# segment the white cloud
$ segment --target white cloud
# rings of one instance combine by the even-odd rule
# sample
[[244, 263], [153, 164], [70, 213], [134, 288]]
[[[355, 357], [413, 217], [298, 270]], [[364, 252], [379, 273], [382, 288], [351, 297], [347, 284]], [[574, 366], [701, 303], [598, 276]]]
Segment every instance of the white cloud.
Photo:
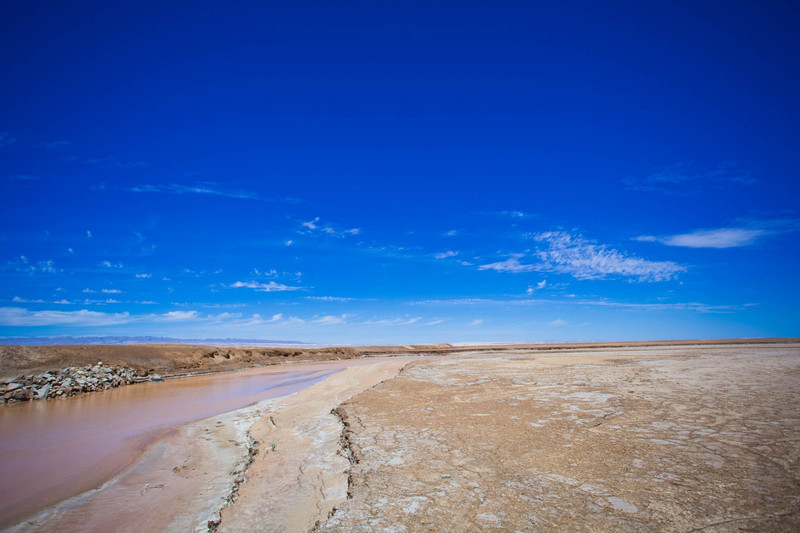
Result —
[[124, 291], [122, 291], [118, 289], [102, 289], [101, 291], [102, 293], [111, 294], [120, 294]]
[[428, 322], [422, 324], [420, 325], [427, 326], [433, 326], [441, 324], [445, 322], [445, 320], [443, 319], [435, 319]]
[[517, 273], [528, 272], [539, 269], [536, 265], [528, 264], [521, 264], [519, 258], [523, 256], [520, 254], [516, 254], [516, 255], [504, 261], [477, 266], [479, 270], [494, 270], [500, 272], [506, 272]]
[[633, 240], [645, 242], [658, 242], [670, 246], [697, 248], [713, 248], [720, 249], [747, 246], [753, 244], [758, 240], [764, 237], [800, 230], [800, 222], [796, 219], [784, 219], [762, 220], [744, 219], [739, 221], [739, 225], [728, 227], [712, 229], [700, 229], [686, 233], [667, 236], [661, 236], [645, 235], [637, 237]]
[[29, 299], [24, 299], [20, 297], [16, 296], [12, 299], [12, 302], [17, 303], [45, 303], [44, 300], [40, 299], [33, 300]]
[[563, 319], [559, 318], [547, 323], [548, 326], [556, 327], [565, 325], [568, 322]]
[[447, 252], [443, 252], [434, 254], [435, 259], [444, 259], [457, 256], [459, 255], [459, 251], [445, 251]]
[[760, 237], [765, 235], [766, 231], [757, 229], [735, 228], [720, 228], [711, 230], [698, 230], [688, 233], [664, 237], [646, 236], [637, 237], [636, 240], [642, 241], [659, 242], [669, 246], [674, 246], [696, 248], [715, 248], [719, 249], [746, 246], [752, 244]]
[[631, 310], [650, 311], [690, 311], [706, 313], [728, 313], [741, 310], [759, 304], [749, 303], [741, 305], [719, 305], [696, 302], [646, 303], [619, 302], [608, 300], [595, 300], [572, 298], [577, 295], [565, 295], [568, 299], [498, 299], [476, 298], [462, 298], [438, 300], [424, 300], [408, 302], [412, 305], [500, 305], [507, 306], [511, 305], [524, 306], [532, 305], [553, 306], [557, 305], [605, 307]]
[[107, 260], [105, 260], [98, 263], [98, 267], [99, 266], [107, 268], [123, 268], [124, 265], [121, 263], [113, 263]]
[[320, 296], [306, 296], [305, 298], [309, 300], [319, 301], [334, 302], [341, 302], [339, 303], [347, 302], [355, 300], [354, 298], [344, 297]]
[[285, 246], [291, 246], [293, 244], [293, 240], [290, 239], [284, 242]]
[[639, 281], [665, 281], [674, 278], [678, 273], [686, 271], [686, 267], [670, 261], [651, 261], [624, 254], [607, 246], [585, 239], [580, 234], [572, 234], [562, 231], [552, 231], [532, 235], [533, 240], [543, 245], [536, 253], [541, 262], [537, 269], [569, 274], [578, 279], [601, 279], [614, 275], [635, 278]]
[[170, 184], [142, 185], [131, 187], [128, 191], [137, 192], [164, 193], [181, 195], [188, 194], [193, 194], [225, 197], [239, 199], [261, 200], [258, 194], [254, 192], [241, 190], [226, 190], [218, 187], [217, 183], [201, 183], [193, 185]]
[[482, 324], [483, 323], [483, 319], [474, 319], [468, 324], [471, 326], [478, 326]]
[[73, 311], [55, 311], [51, 310], [35, 311], [19, 308], [7, 308], [0, 308], [0, 325], [17, 327], [66, 325], [71, 326], [101, 326], [123, 324], [131, 321], [131, 315], [127, 313], [104, 313], [85, 310]]
[[502, 211], [497, 211], [481, 212], [480, 214], [488, 215], [492, 215], [500, 217], [507, 217], [513, 219], [519, 220], [533, 217], [534, 215], [529, 214], [519, 210], [500, 210]]
[[446, 232], [443, 234], [446, 236], [457, 236], [458, 234], [458, 230], [450, 230]]
[[56, 266], [53, 260], [40, 261], [33, 263], [24, 255], [17, 259], [9, 262], [7, 264], [19, 272], [26, 272], [30, 274], [41, 273], [55, 273], [62, 272], [64, 271]]
[[87, 230], [86, 233], [87, 238], [91, 238], [92, 236], [92, 235], [91, 231]]
[[526, 292], [527, 295], [530, 295], [539, 290], [541, 290], [545, 288], [547, 284], [547, 280], [543, 280], [539, 282], [538, 282], [535, 287], [531, 286], [529, 286]]
[[[313, 220], [301, 223], [301, 228], [298, 233], [307, 235], [322, 234], [338, 238], [342, 238], [348, 236], [358, 235], [362, 231], [358, 228], [354, 228], [341, 230], [329, 224], [325, 225], [320, 224], [320, 217], [313, 218]], [[286, 246], [291, 245], [292, 241], [286, 241]]]
[[317, 325], [336, 325], [345, 324], [348, 318], [354, 316], [345, 314], [338, 316], [328, 315], [317, 318], [310, 322]]
[[246, 281], [248, 282], [237, 281], [229, 286], [233, 288], [248, 288], [253, 289], [259, 292], [274, 292], [289, 291], [302, 290], [302, 287], [290, 286], [272, 281], [268, 283], [261, 283], [254, 281]]
[[200, 317], [196, 311], [170, 311], [159, 316], [164, 320], [169, 321], [179, 321], [194, 320]]
[[148, 273], [138, 273], [140, 274], [135, 274], [135, 278], [141, 278], [145, 279], [153, 277], [152, 276], [152, 274]]
[[414, 324], [420, 321], [423, 317], [404, 317], [406, 318], [382, 319], [373, 319], [362, 322], [361, 325], [373, 325], [384, 326], [389, 325], [393, 326], [410, 325]]

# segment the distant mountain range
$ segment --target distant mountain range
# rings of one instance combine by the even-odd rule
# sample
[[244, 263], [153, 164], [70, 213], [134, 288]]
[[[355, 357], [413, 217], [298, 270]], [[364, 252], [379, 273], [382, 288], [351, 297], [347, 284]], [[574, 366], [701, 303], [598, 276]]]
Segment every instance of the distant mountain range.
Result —
[[77, 345], [81, 344], [92, 345], [116, 345], [139, 344], [189, 344], [223, 346], [260, 346], [311, 345], [298, 341], [253, 339], [236, 339], [232, 338], [218, 339], [187, 339], [167, 337], [141, 336], [91, 336], [83, 337], [62, 336], [58, 337], [12, 337], [0, 338], [0, 345], [23, 345], [27, 346], [50, 345]]

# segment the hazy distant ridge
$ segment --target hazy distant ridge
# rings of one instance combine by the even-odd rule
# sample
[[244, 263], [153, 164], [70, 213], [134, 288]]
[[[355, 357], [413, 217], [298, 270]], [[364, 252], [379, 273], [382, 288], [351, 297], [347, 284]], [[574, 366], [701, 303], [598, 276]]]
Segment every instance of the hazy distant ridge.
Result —
[[196, 339], [148, 336], [88, 336], [84, 337], [60, 336], [58, 337], [12, 337], [0, 338], [0, 345], [23, 345], [27, 346], [46, 345], [77, 345], [81, 344], [92, 345], [118, 345], [141, 344], [189, 344], [227, 346], [244, 346], [306, 345], [301, 341], [281, 340], [245, 339], [228, 338], [222, 339]]

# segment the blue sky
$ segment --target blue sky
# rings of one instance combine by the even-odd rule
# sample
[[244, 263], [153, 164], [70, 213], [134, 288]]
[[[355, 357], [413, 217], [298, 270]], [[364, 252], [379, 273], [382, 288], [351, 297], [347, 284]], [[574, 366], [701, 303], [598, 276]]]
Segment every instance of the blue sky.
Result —
[[47, 2], [9, 1], [0, 6], [0, 96], [0, 336], [145, 335], [279, 339], [326, 343], [511, 342], [798, 336], [799, 183], [800, 47], [798, 10], [779, 2], [551, 3], [295, 3]]

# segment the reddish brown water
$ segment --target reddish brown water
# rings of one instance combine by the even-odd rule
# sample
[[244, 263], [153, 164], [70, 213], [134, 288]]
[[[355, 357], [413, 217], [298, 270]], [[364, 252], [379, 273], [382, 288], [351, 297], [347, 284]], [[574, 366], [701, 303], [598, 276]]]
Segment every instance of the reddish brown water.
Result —
[[134, 461], [153, 442], [167, 435], [183, 424], [238, 409], [262, 400], [293, 393], [321, 380], [345, 367], [375, 362], [367, 359], [324, 363], [287, 365], [135, 385], [66, 399], [29, 402], [0, 406], [0, 528], [8, 526], [29, 515], [65, 499], [102, 485]]

